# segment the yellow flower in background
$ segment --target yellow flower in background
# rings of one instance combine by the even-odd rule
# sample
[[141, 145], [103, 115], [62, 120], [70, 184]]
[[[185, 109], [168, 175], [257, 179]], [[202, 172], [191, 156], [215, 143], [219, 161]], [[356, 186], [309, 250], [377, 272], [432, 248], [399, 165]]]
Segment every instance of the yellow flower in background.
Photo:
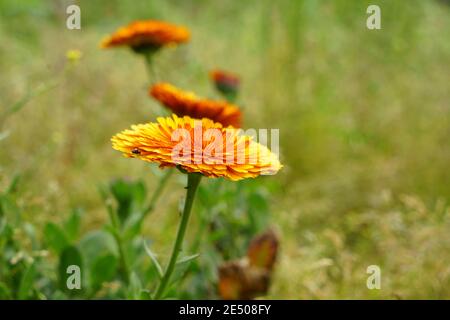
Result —
[[77, 62], [81, 59], [82, 55], [82, 53], [81, 51], [76, 49], [71, 49], [73, 50], [68, 50], [66, 53], [66, 57], [69, 61], [73, 62]]
[[153, 20], [144, 20], [142, 21], [135, 21], [124, 27], [119, 28], [116, 32], [103, 40], [101, 44], [101, 48], [108, 48], [122, 46], [128, 46], [134, 49], [157, 49], [164, 46], [180, 44], [186, 42], [190, 39], [190, 33], [188, 29], [184, 27], [171, 24], [166, 22]]
[[125, 157], [137, 158], [145, 161], [159, 163], [161, 167], [177, 167], [189, 173], [200, 173], [208, 177], [224, 177], [235, 181], [247, 178], [253, 178], [263, 174], [275, 174], [282, 167], [277, 156], [264, 146], [254, 141], [248, 136], [241, 135], [240, 130], [230, 127], [224, 128], [221, 124], [205, 118], [201, 120], [194, 119], [187, 116], [181, 118], [173, 114], [172, 117], [158, 118], [156, 123], [134, 125], [130, 128], [112, 137], [113, 148], [124, 153]]
[[168, 83], [158, 83], [150, 87], [149, 93], [156, 99], [178, 116], [187, 116], [198, 119], [207, 118], [215, 122], [221, 123], [224, 127], [231, 126], [238, 128], [241, 126], [241, 112], [238, 107], [225, 101], [217, 101], [198, 97], [193, 92], [183, 91]]

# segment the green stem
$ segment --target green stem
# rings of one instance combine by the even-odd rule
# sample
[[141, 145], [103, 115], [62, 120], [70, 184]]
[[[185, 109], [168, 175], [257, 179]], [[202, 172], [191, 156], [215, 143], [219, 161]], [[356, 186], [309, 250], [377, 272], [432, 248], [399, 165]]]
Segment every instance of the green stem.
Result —
[[116, 212], [112, 206], [107, 204], [108, 211], [113, 229], [113, 235], [119, 250], [119, 256], [122, 269], [123, 276], [125, 280], [126, 284], [129, 284], [130, 278], [130, 271], [125, 254], [124, 246], [123, 245], [123, 241], [120, 228], [120, 222]]
[[163, 175], [160, 179], [157, 188], [152, 195], [148, 206], [144, 211], [143, 215], [144, 217], [153, 211], [156, 205], [156, 203], [162, 193], [163, 190], [174, 170], [169, 168], [165, 171]]
[[235, 93], [224, 93], [225, 99], [230, 103], [235, 103], [237, 96], [238, 95], [234, 92]]
[[158, 77], [156, 72], [152, 58], [153, 58], [153, 53], [149, 52], [147, 53], [145, 53], [144, 56], [146, 64], [147, 71], [150, 79], [150, 81], [152, 84], [157, 82], [158, 81]]
[[119, 253], [122, 267], [124, 279], [125, 279], [125, 282], [128, 286], [130, 279], [130, 272], [126, 258], [125, 254], [125, 250], [124, 250], [122, 238], [120, 234], [117, 234], [116, 239], [116, 241], [118, 245]]
[[13, 104], [12, 106], [8, 107], [0, 113], [0, 129], [1, 129], [7, 118], [13, 114], [20, 111], [28, 103], [34, 98], [51, 90], [57, 87], [60, 83], [60, 81], [53, 80], [49, 82], [42, 84], [28, 92], [18, 101]]
[[201, 175], [196, 173], [188, 174], [187, 192], [181, 219], [178, 229], [177, 234], [168, 265], [155, 294], [154, 299], [158, 299], [162, 297], [167, 286], [169, 284], [170, 278], [175, 268], [176, 262], [181, 249], [182, 244], [187, 227], [196, 191], [201, 179]]

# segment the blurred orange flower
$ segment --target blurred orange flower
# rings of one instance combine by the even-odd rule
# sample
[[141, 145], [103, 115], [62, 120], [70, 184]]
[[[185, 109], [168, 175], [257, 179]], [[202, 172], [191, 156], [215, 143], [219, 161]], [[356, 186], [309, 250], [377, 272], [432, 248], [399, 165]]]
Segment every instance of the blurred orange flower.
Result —
[[225, 300], [248, 300], [253, 299], [256, 297], [265, 295], [269, 289], [270, 281], [270, 275], [265, 270], [257, 268], [250, 268], [247, 260], [243, 259], [235, 260], [223, 263], [219, 268], [219, 278], [218, 289], [220, 297]]
[[219, 268], [219, 278], [218, 289], [220, 296], [224, 299], [231, 299], [235, 300], [244, 299], [252, 299], [259, 296], [265, 295], [268, 291], [273, 270], [279, 247], [279, 239], [277, 235], [273, 230], [270, 229], [265, 232], [252, 239], [247, 252], [247, 256], [240, 259], [229, 261], [222, 264]]
[[240, 130], [231, 127], [225, 128], [219, 123], [206, 118], [201, 120], [193, 119], [187, 116], [180, 118], [174, 114], [172, 117], [158, 118], [156, 123], [133, 125], [130, 130], [126, 130], [112, 137], [113, 148], [124, 153], [124, 157], [134, 157], [145, 161], [159, 163], [161, 167], [173, 167], [178, 166], [181, 170], [191, 173], [197, 172], [209, 177], [224, 177], [235, 181], [247, 178], [253, 178], [263, 174], [275, 174], [282, 167], [277, 156], [264, 146], [254, 141], [248, 136], [241, 135]]
[[276, 259], [278, 251], [279, 243], [278, 235], [271, 229], [270, 229], [265, 232], [254, 238], [249, 245], [247, 252], [247, 257], [249, 261], [249, 265], [253, 267], [262, 268], [270, 272], [273, 269]]
[[188, 29], [182, 26], [178, 26], [165, 22], [153, 20], [145, 20], [143, 21], [136, 21], [124, 27], [119, 28], [116, 32], [103, 40], [101, 44], [101, 48], [108, 48], [120, 46], [128, 46], [137, 49], [148, 48], [153, 49], [157, 49], [163, 46], [177, 44], [187, 42], [190, 37], [190, 33]]
[[180, 116], [187, 116], [198, 119], [207, 118], [220, 123], [224, 126], [232, 126], [238, 129], [241, 125], [241, 112], [238, 107], [225, 101], [218, 101], [197, 97], [193, 92], [183, 91], [168, 83], [157, 83], [150, 88], [150, 95], [159, 101], [177, 115]]
[[240, 80], [239, 76], [233, 73], [222, 70], [215, 69], [210, 72], [210, 78], [214, 83], [217, 89], [218, 90], [226, 95], [226, 94], [235, 93], [239, 90]]

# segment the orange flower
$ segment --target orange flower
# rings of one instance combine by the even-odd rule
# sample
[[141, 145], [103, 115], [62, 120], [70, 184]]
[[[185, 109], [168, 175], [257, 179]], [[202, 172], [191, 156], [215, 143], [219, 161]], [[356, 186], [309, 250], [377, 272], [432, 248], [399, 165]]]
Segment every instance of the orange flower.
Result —
[[279, 239], [276, 233], [270, 229], [251, 240], [247, 253], [247, 256], [240, 259], [226, 262], [219, 266], [219, 276], [218, 289], [220, 296], [224, 299], [252, 299], [266, 294], [268, 290], [278, 251], [279, 243]]
[[125, 157], [138, 158], [145, 161], [159, 163], [161, 167], [173, 167], [178, 166], [181, 170], [191, 173], [197, 172], [209, 177], [223, 177], [233, 180], [240, 180], [246, 178], [253, 178], [263, 174], [274, 174], [282, 167], [277, 156], [264, 146], [254, 141], [248, 136], [241, 135], [240, 130], [231, 127], [225, 128], [219, 123], [206, 118], [201, 120], [193, 119], [187, 116], [180, 118], [173, 114], [172, 117], [158, 118], [156, 123], [133, 125], [130, 130], [126, 130], [112, 137], [113, 148], [124, 153]]
[[212, 70], [209, 75], [210, 75], [210, 78], [214, 83], [217, 89], [221, 92], [225, 94], [234, 93], [238, 91], [240, 84], [240, 79], [237, 75], [230, 72], [225, 71], [221, 70]]
[[224, 126], [232, 126], [236, 128], [239, 128], [241, 124], [241, 113], [238, 107], [225, 101], [216, 101], [197, 97], [194, 93], [181, 90], [167, 83], [157, 83], [150, 88], [150, 95], [159, 101], [177, 115], [180, 116], [187, 116], [198, 119], [207, 118], [220, 123]]
[[190, 37], [189, 31], [184, 27], [178, 26], [165, 22], [153, 20], [145, 20], [143, 21], [136, 21], [126, 26], [119, 29], [113, 34], [102, 41], [101, 46], [103, 48], [107, 48], [119, 46], [129, 46], [135, 49], [140, 49], [144, 48], [157, 49], [163, 46], [187, 42]]

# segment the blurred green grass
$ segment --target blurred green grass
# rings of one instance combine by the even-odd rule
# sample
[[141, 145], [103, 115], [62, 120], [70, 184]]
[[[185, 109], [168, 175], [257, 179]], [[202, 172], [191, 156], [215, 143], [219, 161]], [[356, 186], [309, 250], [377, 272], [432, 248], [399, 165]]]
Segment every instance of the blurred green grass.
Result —
[[[0, 4], [0, 109], [12, 105], [31, 89], [60, 76], [65, 64], [65, 51], [76, 48], [83, 52], [83, 58], [58, 87], [35, 98], [22, 110], [8, 119], [1, 130], [10, 130], [10, 136], [0, 142], [0, 185], [6, 187], [14, 173], [22, 173], [24, 189], [21, 201], [28, 219], [38, 224], [61, 220], [74, 206], [83, 206], [87, 210], [85, 229], [100, 225], [107, 218], [96, 190], [99, 184], [115, 176], [143, 178], [152, 186], [154, 178], [146, 165], [120, 158], [110, 147], [109, 138], [131, 124], [155, 119], [159, 106], [147, 97], [144, 63], [127, 50], [102, 51], [97, 47], [101, 38], [121, 25], [140, 18], [158, 18], [188, 26], [192, 31], [192, 43], [163, 53], [158, 58], [159, 73], [164, 79], [205, 96], [215, 96], [206, 76], [209, 69], [219, 67], [238, 72], [243, 78], [242, 103], [245, 107], [245, 127], [279, 128], [282, 159], [286, 166], [278, 176], [262, 179], [260, 183], [277, 184], [280, 191], [273, 193], [271, 220], [281, 228], [282, 252], [271, 294], [272, 298], [450, 298], [449, 234], [450, 164], [450, 92], [448, 88], [450, 69], [450, 7], [439, 1], [377, 1], [382, 11], [382, 31], [369, 31], [365, 26], [367, 7], [372, 1], [271, 1], [265, 0], [233, 1], [81, 1], [82, 30], [65, 29], [65, 7], [70, 1], [22, 1], [2, 0]], [[148, 227], [148, 233], [168, 244], [175, 228], [174, 218], [167, 215], [168, 210], [175, 211], [182, 189], [163, 195], [168, 208], [159, 208]], [[366, 267], [371, 264], [380, 264], [383, 274], [382, 291], [370, 291], [365, 287]]]

